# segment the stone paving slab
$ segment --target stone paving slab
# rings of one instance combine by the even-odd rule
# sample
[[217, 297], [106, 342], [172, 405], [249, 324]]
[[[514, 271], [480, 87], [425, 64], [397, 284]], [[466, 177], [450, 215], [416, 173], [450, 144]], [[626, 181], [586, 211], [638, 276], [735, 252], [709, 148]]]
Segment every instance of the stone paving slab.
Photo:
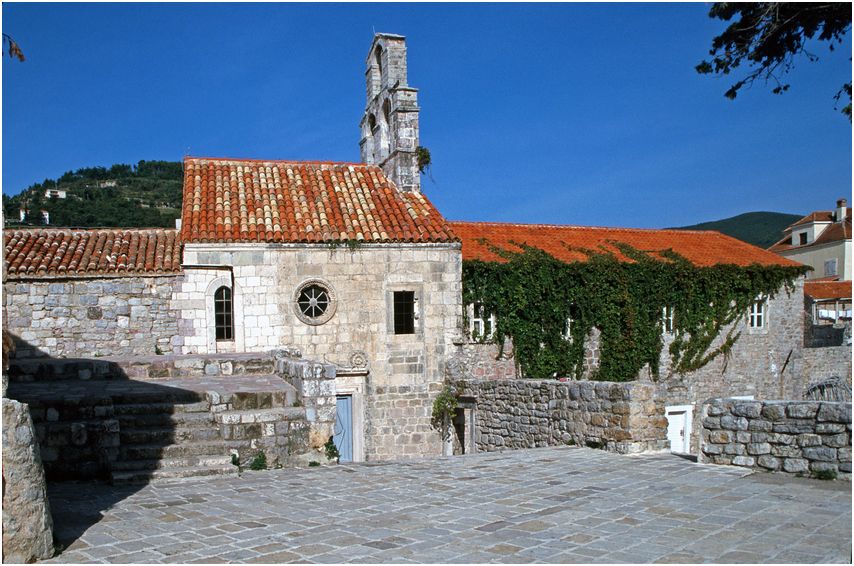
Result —
[[741, 563], [851, 563], [851, 484], [768, 474], [745, 475], [744, 469], [697, 464], [670, 454], [624, 456], [586, 448], [558, 447], [395, 463], [370, 463], [246, 473], [240, 477], [180, 480], [133, 487], [113, 487], [96, 483], [58, 483], [49, 486], [56, 532], [67, 548], [52, 563], [521, 563]]

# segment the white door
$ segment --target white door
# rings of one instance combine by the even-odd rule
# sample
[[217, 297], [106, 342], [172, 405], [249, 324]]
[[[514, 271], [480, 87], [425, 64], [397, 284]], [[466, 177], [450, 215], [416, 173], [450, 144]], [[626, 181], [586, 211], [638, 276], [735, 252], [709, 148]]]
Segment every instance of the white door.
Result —
[[666, 416], [668, 423], [667, 437], [670, 442], [671, 452], [675, 453], [686, 454], [690, 453], [691, 420], [693, 409], [693, 405], [666, 406]]

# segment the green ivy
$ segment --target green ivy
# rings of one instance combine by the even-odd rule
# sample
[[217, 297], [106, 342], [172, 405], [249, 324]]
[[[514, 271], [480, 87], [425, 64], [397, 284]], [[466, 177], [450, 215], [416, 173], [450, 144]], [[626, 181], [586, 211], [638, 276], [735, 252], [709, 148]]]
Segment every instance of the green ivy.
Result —
[[447, 440], [449, 432], [445, 424], [445, 416], [453, 416], [458, 405], [457, 392], [451, 385], [446, 385], [443, 389], [437, 396], [433, 404], [431, 422], [432, 426], [442, 434], [443, 440]]
[[[729, 328], [719, 347], [710, 347], [725, 328], [740, 318], [759, 295], [771, 298], [783, 287], [791, 293], [795, 279], [808, 268], [752, 265], [748, 266], [722, 265], [700, 268], [671, 250], [654, 256], [620, 243], [611, 242], [629, 261], [621, 260], [611, 253], [597, 250], [580, 250], [588, 256], [587, 260], [569, 263], [558, 260], [541, 250], [520, 244], [524, 251], [516, 253], [492, 247], [507, 263], [467, 260], [463, 262], [463, 301], [466, 305], [481, 303], [485, 317], [494, 314], [497, 318], [495, 332], [489, 340], [503, 347], [506, 337], [512, 340], [515, 357], [523, 376], [542, 379], [556, 376], [582, 377], [586, 338], [594, 327], [600, 331], [600, 365], [594, 379], [609, 381], [631, 381], [647, 364], [655, 378], [659, 373], [659, 359], [663, 347], [662, 312], [665, 305], [674, 309], [674, 339], [669, 349], [675, 372], [683, 373], [699, 369], [721, 355], [727, 356], [740, 334]], [[572, 319], [569, 337], [565, 336], [568, 317]]]

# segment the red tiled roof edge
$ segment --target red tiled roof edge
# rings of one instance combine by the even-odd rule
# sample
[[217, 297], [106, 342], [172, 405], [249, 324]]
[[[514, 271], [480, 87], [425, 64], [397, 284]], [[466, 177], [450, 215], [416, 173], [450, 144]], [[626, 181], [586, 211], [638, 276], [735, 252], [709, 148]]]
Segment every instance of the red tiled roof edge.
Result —
[[804, 285], [804, 294], [809, 296], [816, 300], [847, 299], [852, 299], [852, 281], [813, 281], [806, 281]]
[[4, 229], [4, 259], [8, 280], [56, 278], [107, 277], [175, 275], [181, 273], [182, 245], [177, 230], [156, 228], [98, 228], [90, 229], [28, 228], [28, 229]]
[[671, 249], [698, 266], [729, 264], [746, 266], [751, 264], [788, 266], [795, 267], [801, 264], [715, 231], [700, 231], [636, 228], [482, 222], [467, 222], [451, 221], [451, 226], [463, 241], [463, 258], [503, 262], [501, 258], [483, 244], [483, 240], [503, 249], [518, 250], [514, 243], [524, 243], [543, 250], [562, 261], [585, 261], [587, 257], [576, 249], [607, 249], [622, 259], [627, 259], [613, 246], [613, 242], [626, 244], [642, 251], [658, 253]]
[[251, 160], [185, 157], [181, 236], [184, 243], [220, 243], [243, 242], [276, 243], [329, 243], [347, 241], [370, 243], [406, 242], [421, 243], [442, 243], [459, 241], [446, 220], [423, 194], [400, 192], [377, 165], [319, 161]]

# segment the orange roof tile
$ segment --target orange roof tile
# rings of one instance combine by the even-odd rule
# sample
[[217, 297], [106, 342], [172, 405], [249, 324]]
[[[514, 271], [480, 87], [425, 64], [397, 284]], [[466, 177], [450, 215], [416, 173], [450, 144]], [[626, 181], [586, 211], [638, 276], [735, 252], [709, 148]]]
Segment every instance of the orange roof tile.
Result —
[[463, 259], [475, 259], [500, 262], [506, 261], [491, 249], [489, 245], [510, 251], [522, 251], [518, 244], [524, 244], [540, 249], [565, 262], [584, 261], [589, 257], [581, 250], [608, 251], [624, 261], [628, 259], [612, 244], [621, 243], [643, 251], [656, 253], [672, 249], [699, 267], [721, 264], [731, 264], [744, 266], [754, 264], [767, 265], [800, 266], [800, 264], [715, 231], [694, 231], [570, 226], [551, 225], [457, 222], [450, 222], [452, 228], [462, 241]]
[[133, 229], [109, 228], [105, 229], [10, 229], [4, 230], [5, 259], [8, 279], [89, 276], [96, 275], [119, 276], [166, 274], [178, 273], [181, 269], [181, 244], [176, 230], [162, 229]]
[[219, 159], [186, 157], [184, 161], [184, 186], [181, 237], [185, 243], [212, 242], [335, 242], [354, 240], [368, 242], [451, 242], [457, 239], [447, 222], [423, 194], [399, 191], [378, 166], [352, 163], [306, 162]]
[[819, 281], [811, 280], [804, 283], [804, 294], [809, 296], [816, 300], [845, 299], [850, 299], [852, 296], [852, 281]]

